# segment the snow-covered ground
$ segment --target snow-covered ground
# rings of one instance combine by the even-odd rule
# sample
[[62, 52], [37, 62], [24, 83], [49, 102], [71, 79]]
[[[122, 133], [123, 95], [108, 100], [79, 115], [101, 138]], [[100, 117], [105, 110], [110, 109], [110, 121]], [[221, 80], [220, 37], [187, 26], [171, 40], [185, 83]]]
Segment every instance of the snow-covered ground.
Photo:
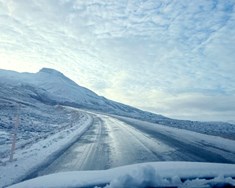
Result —
[[211, 135], [218, 136], [235, 140], [235, 124], [223, 122], [204, 122], [196, 121], [184, 120], [168, 119], [164, 119], [166, 120], [149, 121], [152, 122], [164, 125], [177, 128], [184, 129], [200, 133]]
[[33, 98], [29, 97], [29, 95], [32, 91], [28, 88], [22, 88], [14, 87], [7, 85], [1, 86], [0, 95], [0, 160], [5, 157], [9, 155], [9, 149], [12, 142], [12, 134], [14, 131], [17, 115], [18, 113], [19, 119], [19, 126], [17, 129], [17, 143], [16, 147], [21, 148], [25, 147], [29, 144], [49, 135], [55, 133], [71, 122], [72, 113], [58, 106], [45, 104]]
[[[71, 108], [63, 109], [73, 114], [71, 117], [73, 123], [63, 127], [55, 133], [45, 136], [30, 144], [26, 147], [17, 149], [15, 155], [16, 160], [10, 163], [7, 157], [1, 159], [0, 178], [0, 186], [10, 185], [21, 181], [30, 174], [40, 169], [61, 154], [85, 132], [91, 126], [97, 125], [93, 123], [94, 116], [99, 117], [98, 132], [92, 133], [96, 136], [94, 141], [102, 145], [102, 142], [97, 142], [100, 138], [103, 126], [105, 129], [105, 133], [109, 138], [110, 151], [108, 151], [111, 167], [128, 164], [139, 163], [146, 161], [162, 161], [154, 156], [159, 156], [164, 160], [177, 158], [191, 160], [216, 161], [225, 160], [222, 162], [235, 162], [235, 141], [218, 137], [193, 132], [151, 123], [129, 118], [119, 117], [114, 118], [107, 115], [87, 112]], [[100, 147], [94, 143], [91, 151], [89, 147], [86, 153], [86, 147], [84, 150], [85, 157], [82, 162], [93, 159], [87, 163], [91, 165], [97, 163], [98, 156], [106, 155], [108, 153], [97, 153], [93, 149]], [[105, 183], [110, 183], [110, 186], [115, 185], [116, 179], [128, 181], [123, 183], [133, 183], [129, 176], [120, 177], [115, 175], [113, 179], [109, 179]], [[235, 166], [231, 164], [220, 166], [224, 168], [224, 172], [230, 172], [230, 168]], [[149, 181], [155, 182], [151, 173]], [[165, 135], [165, 137], [157, 137], [153, 134]], [[161, 163], [170, 166], [174, 163], [168, 163]], [[172, 167], [177, 167], [176, 170], [180, 169], [180, 165]], [[213, 177], [219, 175], [212, 172]], [[175, 172], [176, 175], [182, 178], [179, 174]], [[83, 172], [77, 172], [82, 176]], [[139, 178], [133, 178], [138, 182]], [[148, 169], [145, 175], [148, 176]], [[182, 165], [187, 163], [178, 163]], [[103, 183], [102, 182], [98, 182], [99, 185]], [[191, 166], [186, 165], [189, 169]], [[196, 151], [192, 151], [194, 147]], [[67, 182], [71, 180], [63, 180]], [[86, 154], [91, 155], [86, 157]], [[108, 171], [100, 171], [103, 172], [110, 172]], [[228, 174], [221, 174], [227, 176]], [[72, 173], [69, 174], [73, 177]], [[152, 172], [150, 167], [150, 173]], [[228, 181], [229, 179], [223, 180]]]
[[[9, 94], [11, 95], [14, 90], [18, 90], [18, 93], [22, 94], [27, 95], [29, 99], [35, 99], [44, 103], [57, 104], [65, 105], [82, 108], [91, 109], [99, 111], [121, 115], [141, 118], [143, 116], [144, 118], [158, 120], [166, 119], [166, 117], [148, 112], [143, 111], [133, 107], [110, 100], [98, 95], [92, 91], [86, 88], [80, 86], [71, 80], [61, 73], [53, 69], [43, 68], [39, 72], [35, 73], [19, 73], [14, 71], [2, 70], [0, 68], [0, 87], [5, 88], [10, 86], [12, 89], [5, 93], [5, 97]], [[19, 96], [15, 95], [16, 99]], [[1, 90], [0, 92], [0, 99], [1, 97]], [[27, 102], [28, 99], [25, 98]]]
[[158, 114], [155, 114], [137, 109], [133, 107], [110, 100], [100, 96], [88, 89], [80, 86], [61, 73], [53, 69], [43, 68], [37, 73], [20, 73], [12, 71], [2, 70], [0, 68], [0, 85], [1, 89], [0, 94], [0, 99], [11, 95], [12, 102], [20, 98], [24, 102], [33, 100], [49, 104], [58, 104], [93, 110], [110, 114], [129, 117], [173, 127], [190, 130], [206, 134], [224, 137], [225, 138], [235, 139], [235, 125], [231, 123], [221, 122], [206, 122], [179, 120], [168, 118]]
[[[92, 126], [94, 127], [93, 140], [88, 139], [88, 143], [92, 141], [87, 149], [84, 144], [80, 149], [85, 154], [81, 158], [83, 168], [86, 169], [88, 159], [103, 161], [96, 167], [105, 169], [123, 165], [151, 161], [175, 160], [178, 159], [187, 161], [235, 162], [235, 128], [234, 124], [219, 122], [202, 122], [175, 120], [147, 112], [100, 97], [93, 92], [80, 86], [57, 71], [50, 69], [43, 69], [36, 74], [24, 73], [19, 73], [0, 70], [0, 183], [0, 187], [12, 184], [21, 181], [30, 174], [38, 170], [56, 158], [62, 153], [84, 133]], [[9, 158], [18, 106], [19, 110], [20, 124], [17, 131], [16, 149], [13, 162], [8, 162]], [[80, 110], [61, 106], [59, 104], [74, 106]], [[108, 179], [112, 186], [115, 185], [115, 180]], [[116, 171], [109, 170], [100, 172], [111, 173]], [[89, 162], [93, 169], [93, 162]], [[124, 180], [129, 177], [124, 175]], [[75, 172], [81, 174], [86, 172]], [[105, 159], [109, 160], [108, 165]], [[103, 153], [105, 155], [95, 155]], [[128, 167], [124, 167], [129, 172]], [[97, 120], [97, 124], [93, 122]], [[101, 167], [105, 164], [105, 168]], [[115, 176], [114, 179], [119, 177]]]
[[235, 179], [231, 179], [235, 177], [235, 165], [225, 164], [189, 162], [156, 162], [152, 163], [144, 163], [120, 167], [106, 170], [96, 171], [78, 171], [58, 173], [40, 177], [33, 179], [9, 187], [12, 188], [47, 188], [83, 187], [98, 187], [115, 188], [128, 187], [130, 188], [157, 187], [210, 187], [228, 184], [231, 186], [235, 186]]
[[46, 165], [53, 159], [67, 148], [79, 138], [92, 124], [93, 120], [89, 114], [85, 114], [81, 112], [77, 112], [71, 111], [73, 115], [71, 121], [69, 121], [74, 123], [69, 123], [65, 126], [61, 127], [58, 130], [56, 127], [56, 132], [52, 132], [49, 135], [45, 132], [44, 137], [40, 137], [39, 136], [37, 140], [33, 140], [24, 147], [17, 147], [14, 156], [14, 161], [9, 163], [9, 156], [1, 158], [0, 171], [0, 187], [12, 184], [12, 183], [17, 182], [23, 179], [31, 173], [36, 169], [40, 168], [41, 166]]
[[133, 129], [134, 128], [140, 129], [139, 130], [144, 133], [147, 133], [151, 136], [155, 136], [155, 132], [159, 136], [163, 135], [167, 135], [169, 138], [173, 138], [172, 142], [175, 141], [180, 141], [182, 145], [182, 143], [190, 143], [191, 147], [194, 145], [207, 151], [211, 151], [217, 153], [218, 153], [226, 159], [235, 163], [235, 141], [233, 140], [211, 135], [203, 134], [197, 132], [171, 127], [158, 124], [151, 123], [143, 121], [125, 117], [120, 117], [116, 116], [118, 119], [123, 121], [129, 125], [132, 125]]

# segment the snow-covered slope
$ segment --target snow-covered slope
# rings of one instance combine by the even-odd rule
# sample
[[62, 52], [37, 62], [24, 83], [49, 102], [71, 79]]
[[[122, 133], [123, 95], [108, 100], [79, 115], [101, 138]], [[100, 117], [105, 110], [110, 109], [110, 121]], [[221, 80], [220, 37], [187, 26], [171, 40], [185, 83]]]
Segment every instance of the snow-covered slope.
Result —
[[43, 68], [37, 73], [19, 73], [14, 71], [4, 70], [0, 70], [0, 99], [6, 99], [10, 101], [19, 101], [22, 103], [31, 103], [40, 102], [44, 104], [54, 105], [58, 104], [92, 110], [110, 114], [134, 118], [142, 120], [178, 128], [190, 130], [197, 132], [224, 137], [226, 138], [235, 139], [235, 128], [234, 124], [219, 122], [203, 122], [171, 119], [160, 115], [140, 110], [136, 108], [113, 101], [109, 100], [104, 97], [98, 95], [92, 91], [79, 85], [61, 73], [53, 69]]
[[57, 173], [45, 176], [43, 176], [10, 186], [10, 188], [42, 187], [91, 187], [119, 188], [124, 187], [133, 187], [137, 188], [150, 187], [179, 187], [183, 188], [196, 187], [204, 188], [217, 187], [235, 187], [235, 180], [233, 179], [235, 175], [235, 165], [231, 164], [204, 163], [180, 162], [153, 162], [151, 163], [146, 163], [124, 166], [107, 170], [93, 171], [78, 171]]
[[[167, 118], [163, 116], [147, 112], [119, 103], [104, 98], [85, 88], [80, 86], [56, 70], [44, 68], [37, 73], [20, 73], [12, 71], [0, 70], [0, 172], [0, 186], [14, 183], [23, 179], [23, 176], [31, 171], [35, 166], [39, 166], [50, 158], [50, 154], [57, 151], [61, 151], [61, 146], [66, 146], [81, 134], [83, 130], [87, 129], [90, 124], [89, 114], [94, 114], [96, 116], [100, 113], [108, 113], [121, 120], [132, 125], [140, 125], [153, 128], [160, 125], [154, 124], [149, 124], [147, 121], [178, 128], [191, 130], [197, 132], [221, 136], [228, 138], [235, 139], [235, 124], [208, 122], [184, 121]], [[20, 120], [20, 125], [17, 131], [17, 142], [15, 155], [18, 159], [12, 163], [8, 162], [12, 140], [12, 133], [14, 129], [16, 114], [19, 114]], [[82, 108], [78, 113], [76, 108], [64, 107], [55, 104], [60, 104]], [[30, 165], [30, 169], [26, 169], [21, 160]], [[176, 133], [181, 133], [184, 131], [170, 128]], [[195, 133], [191, 133], [190, 140], [194, 138]], [[184, 134], [178, 137], [186, 139]], [[21, 110], [17, 113], [18, 105]], [[162, 126], [170, 133], [167, 127]], [[221, 139], [216, 139], [217, 144]], [[206, 140], [203, 136], [203, 143]], [[14, 174], [14, 177], [7, 174]], [[30, 162], [29, 159], [36, 162]], [[140, 121], [135, 119], [145, 120]]]
[[37, 99], [43, 102], [54, 104], [60, 104], [83, 108], [95, 110], [112, 114], [122, 115], [132, 117], [143, 119], [152, 119], [156, 120], [167, 119], [165, 117], [147, 112], [142, 111], [138, 109], [116, 102], [112, 101], [100, 96], [88, 89], [80, 86], [73, 81], [68, 78], [61, 73], [53, 69], [43, 68], [37, 73], [19, 73], [14, 71], [2, 70], [0, 68], [0, 86], [4, 88], [4, 85], [10, 86], [9, 85], [20, 88], [22, 88], [22, 92], [25, 93], [25, 87], [30, 88], [36, 92], [29, 94], [31, 98]]
[[45, 90], [51, 94], [53, 94], [53, 97], [58, 100], [58, 102], [64, 101], [71, 102], [76, 102], [80, 104], [87, 104], [92, 103], [92, 101], [98, 100], [99, 97], [93, 92], [85, 88], [81, 87], [71, 80], [66, 77], [61, 73], [55, 70], [46, 68], [42, 68], [38, 73], [19, 73], [14, 71], [0, 70], [0, 82], [5, 83], [7, 83], [11, 85], [28, 85], [32, 86], [36, 88], [41, 88]]

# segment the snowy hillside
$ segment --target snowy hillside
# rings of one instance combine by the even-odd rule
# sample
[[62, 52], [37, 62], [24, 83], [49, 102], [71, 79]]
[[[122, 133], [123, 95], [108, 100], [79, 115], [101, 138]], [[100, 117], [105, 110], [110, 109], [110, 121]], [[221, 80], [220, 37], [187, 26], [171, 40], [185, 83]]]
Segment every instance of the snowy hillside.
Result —
[[2, 70], [0, 68], [0, 85], [1, 89], [0, 94], [0, 99], [3, 100], [15, 101], [19, 100], [22, 103], [40, 103], [50, 105], [54, 105], [58, 104], [81, 108], [121, 116], [129, 117], [160, 124], [178, 128], [185, 129], [207, 134], [221, 136], [226, 138], [235, 139], [235, 128], [234, 124], [219, 122], [204, 122], [180, 120], [171, 119], [163, 116], [144, 111], [110, 100], [98, 95], [92, 91], [79, 85], [61, 73], [53, 69], [43, 68], [37, 73], [19, 73], [14, 71]]
[[[177, 160], [226, 162], [233, 161], [234, 157], [234, 152], [235, 128], [234, 124], [219, 122], [204, 122], [176, 120], [159, 115], [147, 112], [119, 103], [112, 101], [98, 95], [86, 88], [80, 86], [56, 70], [44, 68], [37, 73], [20, 73], [12, 71], [0, 70], [0, 183], [0, 187], [19, 182], [28, 177], [43, 166], [47, 166], [52, 161], [59, 156], [79, 139], [84, 157], [80, 156], [81, 164], [91, 165], [86, 163], [86, 158], [91, 159], [96, 163], [97, 156], [101, 156], [99, 164], [103, 164], [105, 168], [142, 162], [169, 160]], [[13, 162], [9, 162], [10, 153], [17, 109], [19, 109], [20, 124], [17, 131], [16, 148]], [[202, 156], [207, 156], [199, 159], [189, 157], [195, 153], [193, 151], [201, 151]], [[224, 159], [214, 154], [207, 153], [199, 148], [206, 148], [212, 152], [218, 151], [219, 155], [223, 155]], [[223, 138], [205, 135], [206, 134], [215, 135]], [[158, 140], [153, 140], [154, 136], [153, 132]], [[178, 128], [194, 131], [179, 130]], [[95, 165], [91, 162], [93, 169]], [[188, 158], [184, 156], [188, 153]], [[196, 152], [196, 157], [198, 157], [198, 152]], [[104, 164], [100, 161], [106, 161]], [[86, 138], [82, 138], [83, 134]], [[159, 153], [155, 157], [155, 153]], [[174, 149], [180, 147], [181, 149]]]
[[147, 112], [142, 111], [138, 109], [122, 104], [109, 100], [103, 97], [99, 96], [90, 90], [86, 88], [80, 86], [65, 76], [61, 73], [55, 70], [47, 68], [43, 68], [37, 73], [20, 73], [12, 71], [4, 70], [0, 70], [0, 84], [2, 88], [4, 84], [5, 85], [10, 85], [20, 87], [22, 87], [22, 92], [26, 93], [24, 87], [29, 87], [34, 90], [40, 90], [38, 93], [29, 96], [32, 98], [38, 99], [39, 101], [46, 102], [52, 104], [61, 104], [76, 107], [88, 109], [97, 110], [103, 112], [107, 112], [113, 114], [126, 116], [151, 120], [162, 119], [166, 119], [165, 117]]

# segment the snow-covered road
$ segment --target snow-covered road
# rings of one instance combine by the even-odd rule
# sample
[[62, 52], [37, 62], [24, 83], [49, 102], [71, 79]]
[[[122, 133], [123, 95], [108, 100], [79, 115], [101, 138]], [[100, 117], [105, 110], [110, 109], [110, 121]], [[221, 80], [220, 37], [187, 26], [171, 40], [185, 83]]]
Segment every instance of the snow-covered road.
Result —
[[59, 172], [82, 170], [102, 170], [120, 166], [146, 162], [173, 161], [213, 162], [235, 164], [235, 141], [216, 136], [212, 136], [166, 126], [123, 117], [94, 113], [66, 107], [65, 110], [71, 114], [70, 122], [59, 129], [55, 129], [54, 133], [44, 137], [32, 143], [26, 147], [15, 150], [15, 160], [9, 163], [8, 158], [3, 158], [0, 167], [0, 187], [15, 183], [38, 176]]
[[38, 176], [58, 172], [77, 170], [101, 170], [120, 166], [144, 162], [161, 161], [189, 161], [206, 162], [229, 163], [235, 163], [235, 142], [233, 141], [217, 137], [205, 135], [188, 131], [167, 127], [160, 125], [148, 123], [137, 120], [126, 118], [116, 117], [112, 117], [104, 115], [94, 114], [90, 114], [93, 119], [93, 124], [83, 136], [65, 152], [59, 157], [49, 166], [38, 173]]
[[[146, 136], [156, 141], [157, 140], [160, 146], [165, 145], [172, 149], [161, 154], [155, 144], [152, 148], [152, 152], [161, 156], [160, 160], [177, 161], [217, 162], [218, 163], [235, 163], [235, 141], [219, 137], [202, 134], [186, 130], [169, 127], [160, 125], [122, 117], [118, 117], [119, 120], [123, 121], [127, 129], [131, 129], [137, 131]], [[145, 145], [148, 145], [147, 141]]]

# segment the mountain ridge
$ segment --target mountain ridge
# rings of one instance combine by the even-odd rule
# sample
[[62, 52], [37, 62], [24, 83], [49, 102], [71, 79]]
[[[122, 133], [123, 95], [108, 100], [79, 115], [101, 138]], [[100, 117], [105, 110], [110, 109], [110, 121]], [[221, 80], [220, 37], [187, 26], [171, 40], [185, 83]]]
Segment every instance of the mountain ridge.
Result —
[[29, 89], [29, 87], [31, 91], [34, 90], [33, 94], [28, 95], [42, 102], [46, 102], [50, 104], [59, 104], [82, 108], [86, 109], [95, 110], [111, 114], [127, 116], [128, 117], [133, 117], [141, 119], [143, 117], [142, 119], [159, 119], [157, 120], [165, 119], [169, 119], [161, 115], [154, 114], [150, 112], [143, 111], [134, 107], [129, 106], [121, 103], [110, 100], [102, 96], [97, 95], [96, 93], [86, 88], [79, 85], [75, 82], [67, 77], [62, 73], [56, 70], [48, 68], [42, 68], [39, 72], [35, 73], [25, 73], [27, 72], [20, 73], [13, 71], [4, 70], [0, 69], [0, 83], [7, 83], [11, 85]]
[[[16, 103], [20, 103], [23, 107], [30, 106], [36, 109], [41, 106], [46, 104], [50, 108], [58, 104], [61, 105], [74, 107], [87, 110], [111, 115], [115, 115], [132, 118], [177, 128], [218, 136], [224, 135], [222, 137], [235, 139], [234, 130], [234, 124], [222, 122], [205, 122], [186, 120], [178, 120], [169, 118], [161, 115], [148, 112], [114, 101], [105, 98], [84, 87], [82, 87], [61, 73], [55, 72], [51, 73], [52, 70], [45, 69], [36, 73], [19, 73], [15, 71], [0, 70], [0, 105], [3, 113], [11, 113], [5, 110], [6, 106], [15, 106]], [[226, 129], [221, 129], [221, 127], [226, 127]], [[0, 123], [0, 129], [1, 127], [1, 121]], [[35, 117], [44, 118], [37, 116]]]

